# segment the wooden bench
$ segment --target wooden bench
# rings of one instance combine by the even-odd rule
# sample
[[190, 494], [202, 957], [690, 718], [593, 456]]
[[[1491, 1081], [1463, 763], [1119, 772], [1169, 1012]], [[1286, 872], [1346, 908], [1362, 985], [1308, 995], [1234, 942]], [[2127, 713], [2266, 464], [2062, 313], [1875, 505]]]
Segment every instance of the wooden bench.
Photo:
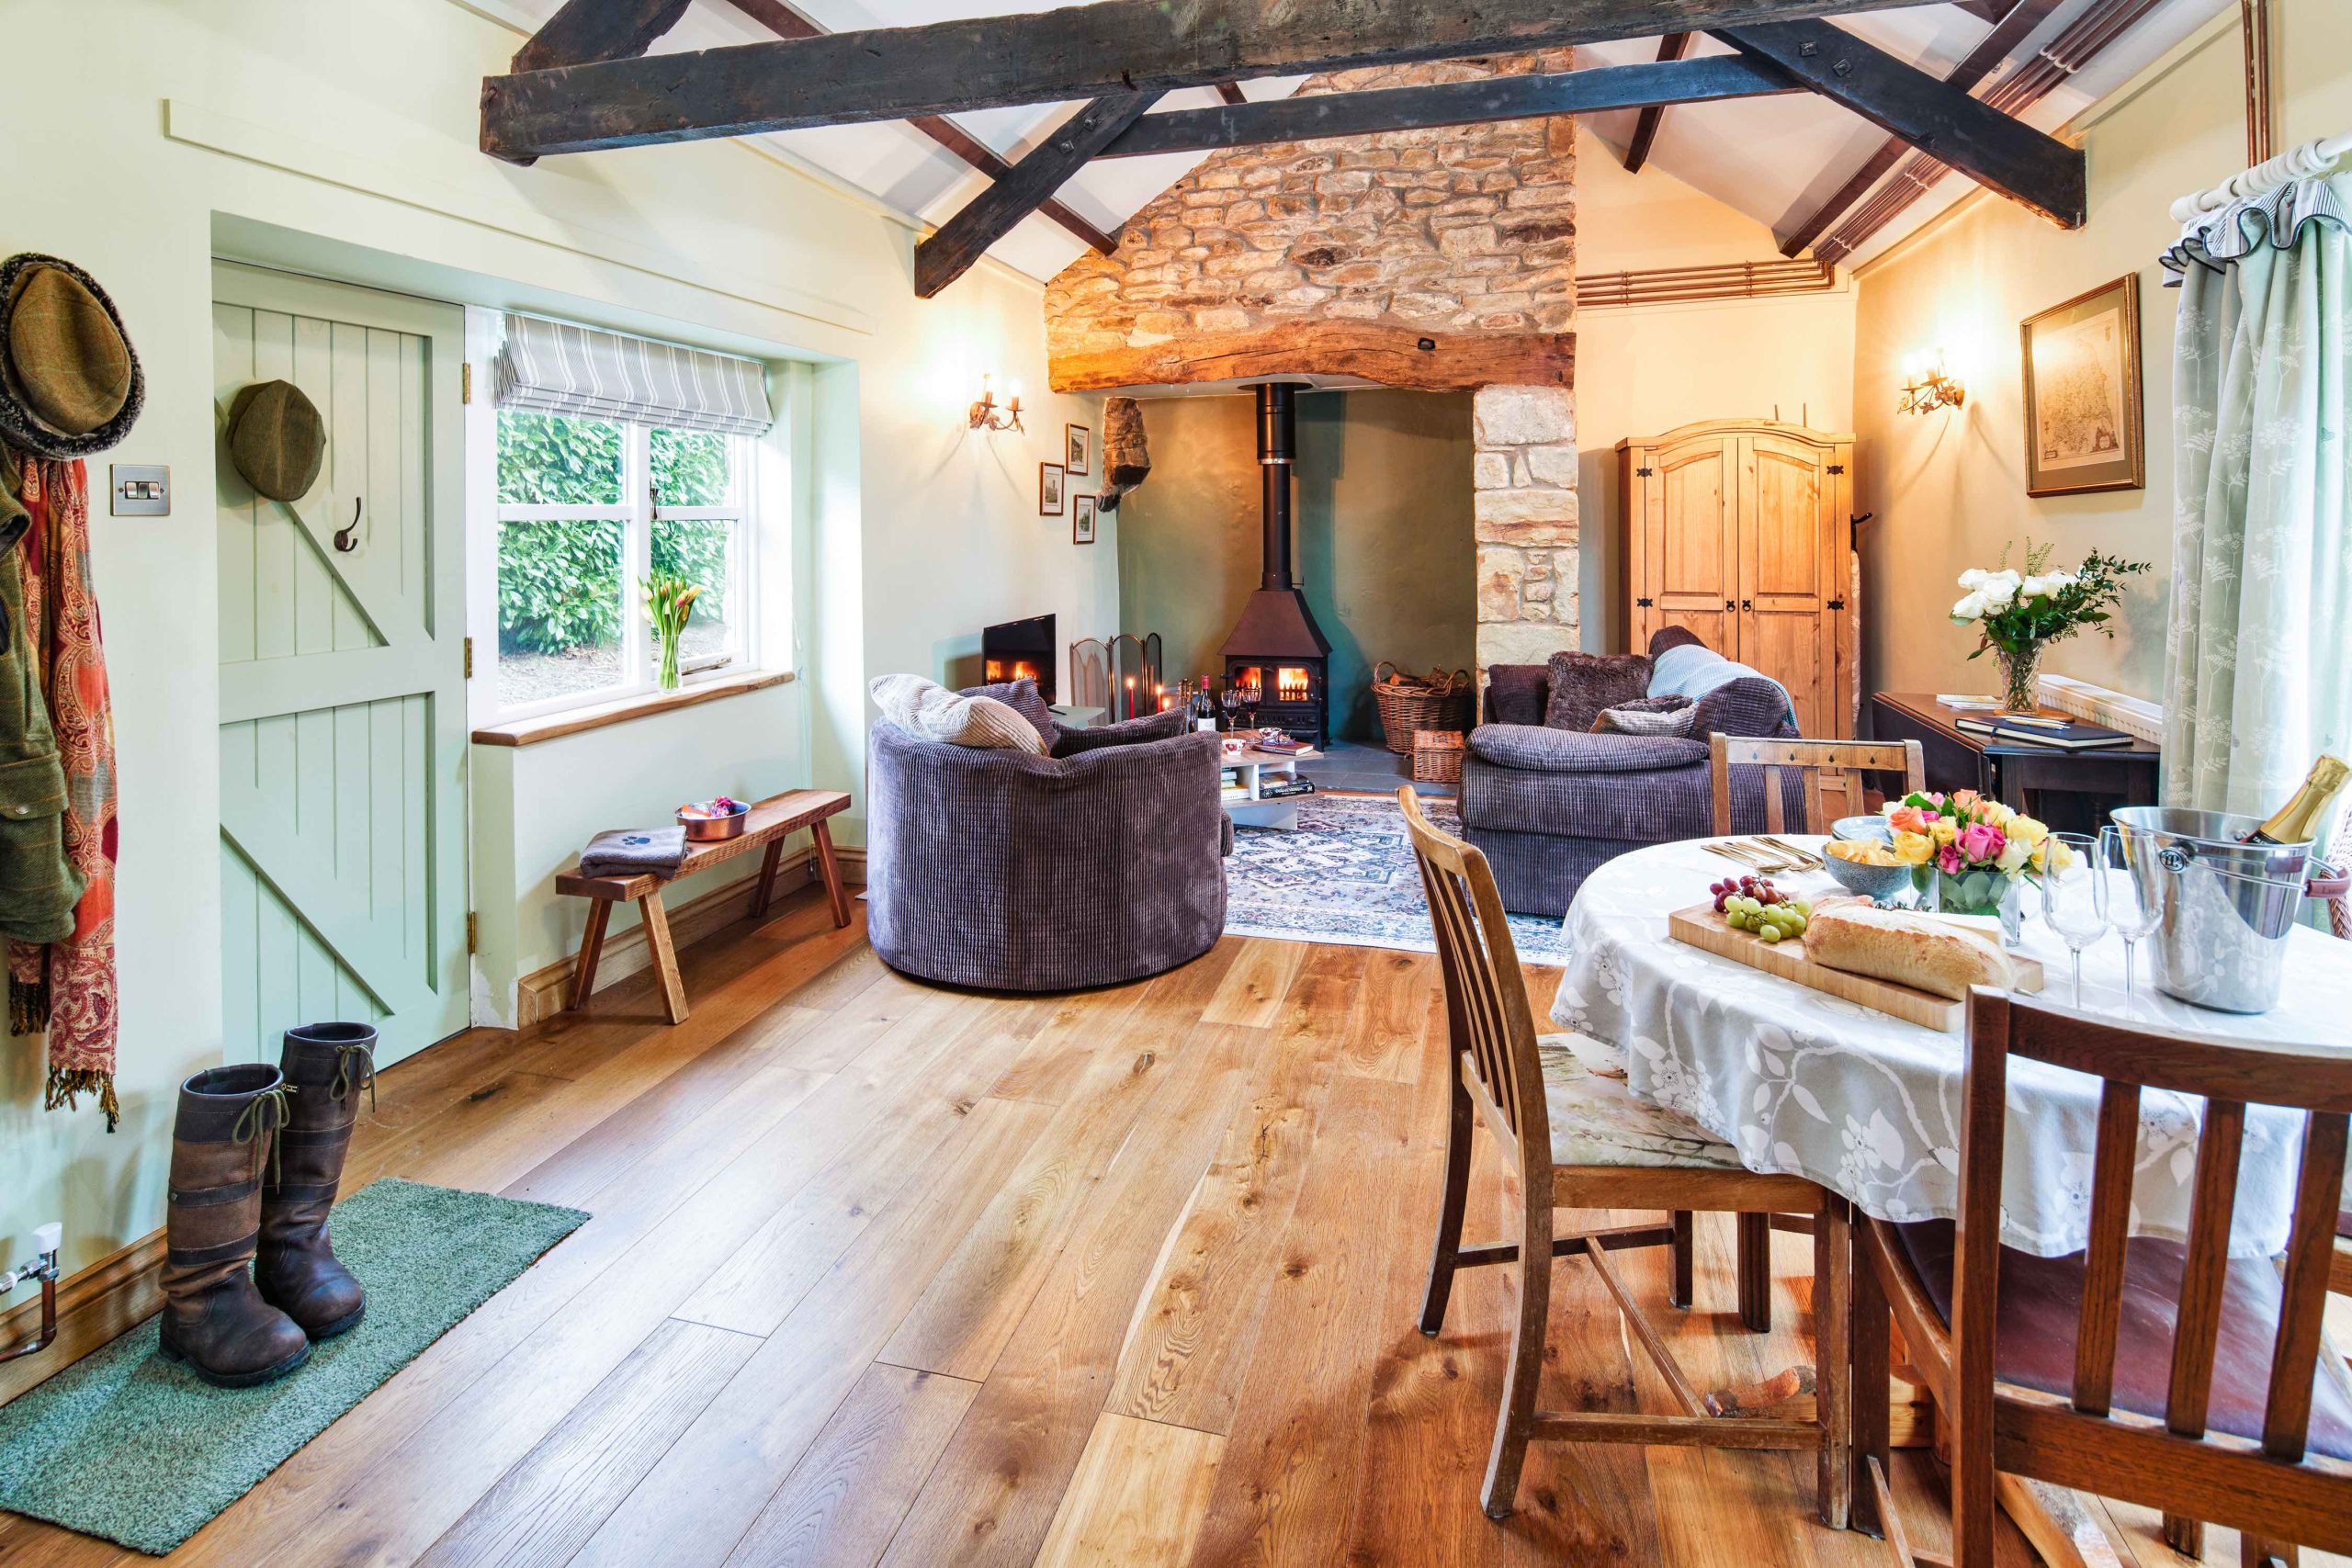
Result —
[[[813, 831], [814, 855], [837, 928], [850, 924], [851, 911], [826, 818], [845, 809], [851, 801], [847, 792], [805, 789], [786, 792], [751, 806], [744, 832], [729, 840], [689, 843], [676, 876], [682, 877], [763, 847], [765, 854], [755, 883], [750, 913], [756, 918], [765, 912], [772, 899], [786, 836], [805, 828]], [[592, 994], [611, 911], [617, 902], [638, 903], [670, 1023], [682, 1023], [689, 1015], [662, 894], [667, 880], [647, 873], [627, 877], [593, 877], [581, 874], [575, 865], [556, 878], [558, 894], [587, 897], [592, 905], [579, 951], [567, 1008], [582, 1008]]]

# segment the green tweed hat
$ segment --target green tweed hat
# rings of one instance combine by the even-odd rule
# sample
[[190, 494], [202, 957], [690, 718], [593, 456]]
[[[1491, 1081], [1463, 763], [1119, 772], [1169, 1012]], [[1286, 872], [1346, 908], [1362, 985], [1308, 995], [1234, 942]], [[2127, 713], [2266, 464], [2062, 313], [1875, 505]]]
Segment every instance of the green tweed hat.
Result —
[[260, 495], [283, 502], [295, 502], [309, 492], [321, 474], [327, 438], [322, 417], [311, 400], [299, 388], [282, 379], [244, 387], [236, 395], [229, 411], [227, 439], [232, 464]]
[[143, 375], [113, 302], [87, 273], [61, 258], [24, 253], [0, 264], [0, 436], [35, 455], [62, 460], [87, 457], [114, 446], [125, 437], [143, 408]]

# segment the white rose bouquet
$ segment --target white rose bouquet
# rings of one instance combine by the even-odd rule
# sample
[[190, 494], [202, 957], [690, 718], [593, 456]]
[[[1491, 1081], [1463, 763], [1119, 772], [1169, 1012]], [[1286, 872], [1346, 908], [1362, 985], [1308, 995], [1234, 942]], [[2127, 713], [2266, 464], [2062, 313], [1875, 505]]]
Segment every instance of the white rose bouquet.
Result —
[[2148, 565], [2091, 551], [2075, 571], [2050, 569], [2052, 546], [2029, 544], [2022, 572], [2008, 567], [2006, 548], [1998, 569], [1965, 570], [1957, 581], [1965, 592], [1951, 610], [1955, 623], [1980, 626], [1980, 641], [1970, 659], [1993, 649], [2004, 666], [2004, 704], [2010, 710], [2031, 712], [2037, 707], [2034, 681], [2041, 649], [2091, 626], [2112, 637], [2108, 623], [2122, 594], [2122, 579], [2149, 570]]

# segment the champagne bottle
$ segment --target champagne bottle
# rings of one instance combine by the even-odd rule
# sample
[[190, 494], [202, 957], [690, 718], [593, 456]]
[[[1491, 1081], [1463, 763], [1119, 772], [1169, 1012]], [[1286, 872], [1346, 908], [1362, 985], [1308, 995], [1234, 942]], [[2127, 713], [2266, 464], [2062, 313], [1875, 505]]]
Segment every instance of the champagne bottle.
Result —
[[2318, 837], [2338, 795], [2352, 778], [2352, 763], [2324, 753], [2313, 764], [2306, 779], [2285, 806], [2241, 840], [2250, 844], [2278, 844], [2309, 843]]

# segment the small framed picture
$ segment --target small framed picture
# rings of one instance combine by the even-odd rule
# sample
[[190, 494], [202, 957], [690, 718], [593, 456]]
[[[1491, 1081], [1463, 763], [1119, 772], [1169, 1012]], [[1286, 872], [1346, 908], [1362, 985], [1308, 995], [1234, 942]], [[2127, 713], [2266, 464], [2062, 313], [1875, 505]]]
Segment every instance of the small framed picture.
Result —
[[1066, 465], [1069, 475], [1086, 476], [1091, 472], [1091, 434], [1090, 427], [1071, 423], [1066, 426]]
[[1096, 540], [1097, 499], [1093, 494], [1081, 494], [1074, 495], [1071, 502], [1071, 513], [1073, 521], [1073, 543], [1079, 545], [1092, 545]]
[[2145, 488], [2137, 275], [2128, 275], [2027, 319], [2021, 323], [2027, 492], [2030, 496]]
[[1049, 462], [1041, 462], [1039, 479], [1039, 512], [1041, 515], [1060, 516], [1064, 512], [1065, 469], [1064, 465]]

